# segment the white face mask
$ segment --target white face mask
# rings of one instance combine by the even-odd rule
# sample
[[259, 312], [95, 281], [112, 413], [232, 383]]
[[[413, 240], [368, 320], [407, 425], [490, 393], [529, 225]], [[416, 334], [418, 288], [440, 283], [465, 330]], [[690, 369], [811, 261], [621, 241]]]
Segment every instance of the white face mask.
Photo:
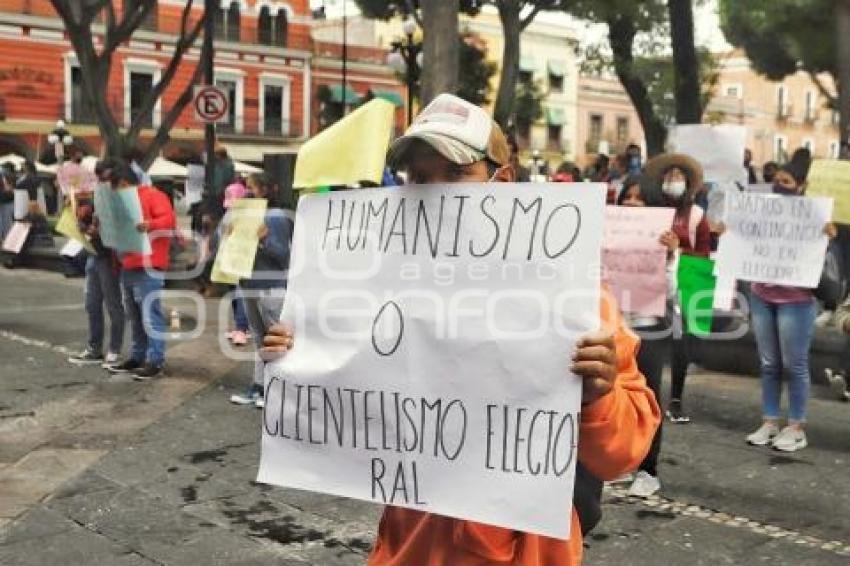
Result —
[[685, 181], [673, 181], [665, 182], [662, 186], [662, 190], [664, 194], [672, 198], [680, 198], [684, 194], [687, 189], [687, 185]]

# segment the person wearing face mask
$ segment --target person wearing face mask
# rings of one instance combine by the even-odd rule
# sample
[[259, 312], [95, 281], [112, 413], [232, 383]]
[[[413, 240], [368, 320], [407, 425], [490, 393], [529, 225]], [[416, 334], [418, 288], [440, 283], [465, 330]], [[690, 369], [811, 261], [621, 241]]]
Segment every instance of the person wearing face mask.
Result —
[[[641, 345], [637, 357], [638, 370], [645, 376], [648, 385], [654, 393], [656, 401], [660, 406], [663, 369], [670, 357], [670, 339], [664, 335], [669, 320], [674, 316], [673, 307], [676, 301], [677, 289], [676, 270], [679, 239], [671, 229], [660, 235], [659, 244], [668, 251], [667, 272], [667, 312], [665, 316], [652, 316], [635, 313], [624, 313], [624, 318], [629, 325], [641, 338]], [[634, 475], [630, 474], [624, 479], [631, 482], [628, 493], [635, 497], [648, 498], [660, 490], [661, 486], [657, 469], [662, 437], [662, 428], [660, 424], [652, 440], [650, 451], [641, 463]], [[643, 207], [648, 206], [660, 206], [661, 202], [658, 196], [651, 193], [640, 175], [630, 175], [624, 182], [624, 187], [617, 200], [617, 206]]]
[[[660, 190], [662, 205], [674, 208], [675, 214], [672, 229], [679, 242], [679, 253], [707, 258], [711, 251], [711, 230], [703, 209], [695, 204], [694, 199], [703, 186], [703, 171], [701, 165], [689, 156], [681, 154], [662, 154], [649, 161], [646, 166], [646, 173], [650, 186]], [[684, 424], [690, 422], [690, 417], [684, 412], [682, 401], [687, 370], [690, 363], [694, 337], [688, 332], [686, 317], [682, 316], [681, 305], [676, 305], [675, 309], [674, 326], [681, 323], [681, 332], [675, 332], [672, 347], [670, 402], [665, 415], [673, 424]]]
[[[613, 479], [638, 465], [646, 452], [659, 420], [659, 411], [653, 395], [636, 366], [635, 356], [640, 340], [626, 328], [611, 296], [603, 292], [601, 302], [603, 329], [580, 339], [572, 370], [584, 383], [578, 447], [578, 469], [584, 468], [599, 479]], [[583, 550], [582, 534], [587, 527], [582, 509], [595, 504], [597, 521], [601, 486], [580, 481], [581, 472], [577, 472], [573, 509], [564, 509], [572, 518], [571, 538], [562, 540], [399, 507], [386, 506], [378, 530], [377, 540], [369, 558], [370, 565], [412, 565], [426, 566], [451, 565], [510, 564], [518, 566], [574, 566], [580, 564]], [[405, 170], [412, 184], [514, 182], [515, 174], [509, 162], [510, 151], [500, 128], [485, 111], [453, 95], [442, 94], [427, 106], [405, 134], [393, 143], [389, 156], [391, 164]], [[266, 358], [284, 356], [296, 338], [286, 326], [274, 325], [266, 334], [263, 352]]]
[[[806, 415], [810, 384], [809, 353], [814, 332], [817, 307], [813, 292], [809, 289], [758, 283], [752, 283], [751, 288], [750, 307], [754, 332], [760, 360], [762, 393], [762, 425], [745, 439], [750, 445], [769, 446], [781, 451], [791, 452], [805, 448], [808, 444], [805, 432]], [[785, 196], [802, 196], [805, 191], [805, 183], [811, 159], [807, 150], [798, 150], [790, 162], [778, 170], [774, 178], [773, 193]], [[788, 425], [780, 430], [779, 426], [783, 374], [788, 382], [789, 398]], [[823, 231], [831, 238], [835, 236], [836, 226], [828, 222]]]

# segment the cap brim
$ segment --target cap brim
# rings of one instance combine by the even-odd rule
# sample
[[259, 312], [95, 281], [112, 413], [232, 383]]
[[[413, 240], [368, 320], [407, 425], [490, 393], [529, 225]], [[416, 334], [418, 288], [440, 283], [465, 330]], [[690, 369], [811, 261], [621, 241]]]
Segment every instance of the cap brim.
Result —
[[484, 159], [485, 154], [456, 139], [426, 132], [416, 132], [418, 133], [407, 134], [396, 139], [391, 145], [388, 152], [387, 163], [391, 168], [397, 169], [407, 165], [412, 156], [411, 151], [417, 141], [422, 141], [451, 162], [460, 165], [468, 165]]

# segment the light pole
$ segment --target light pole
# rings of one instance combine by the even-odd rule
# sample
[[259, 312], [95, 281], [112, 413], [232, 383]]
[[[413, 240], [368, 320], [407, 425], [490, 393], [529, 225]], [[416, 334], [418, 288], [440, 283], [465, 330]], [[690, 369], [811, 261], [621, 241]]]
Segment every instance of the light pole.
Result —
[[48, 135], [47, 140], [53, 146], [56, 159], [58, 164], [62, 165], [65, 155], [65, 148], [73, 143], [73, 138], [67, 129], [64, 121], [61, 120], [57, 121], [55, 129]]
[[423, 61], [422, 44], [415, 41], [414, 36], [418, 26], [413, 18], [408, 18], [403, 24], [403, 31], [406, 37], [406, 41], [396, 41], [392, 43], [392, 51], [387, 58], [387, 63], [393, 70], [405, 76], [405, 83], [408, 91], [407, 110], [407, 125], [411, 124], [413, 120], [413, 96], [414, 86], [419, 82]]

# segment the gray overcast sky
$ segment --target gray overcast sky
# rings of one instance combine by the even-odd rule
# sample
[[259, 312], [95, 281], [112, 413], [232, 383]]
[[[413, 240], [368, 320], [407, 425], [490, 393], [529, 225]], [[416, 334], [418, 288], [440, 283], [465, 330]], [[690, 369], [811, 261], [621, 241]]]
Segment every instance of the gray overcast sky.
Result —
[[[696, 9], [695, 20], [695, 31], [697, 43], [708, 47], [714, 51], [725, 51], [730, 49], [724, 38], [719, 26], [719, 18], [717, 12], [717, 0], [708, 0], [703, 6]], [[593, 26], [579, 25], [573, 25], [579, 40], [583, 45], [589, 43], [597, 43], [605, 37], [606, 31], [604, 25]], [[311, 0], [311, 6], [317, 6], [326, 5], [329, 16], [334, 17], [341, 15], [343, 0]], [[544, 14], [539, 16], [542, 20], [557, 23], [562, 22], [568, 24], [573, 21], [568, 17], [560, 14]], [[348, 13], [353, 15], [357, 12], [356, 3], [352, 0], [347, 0], [347, 7]]]

